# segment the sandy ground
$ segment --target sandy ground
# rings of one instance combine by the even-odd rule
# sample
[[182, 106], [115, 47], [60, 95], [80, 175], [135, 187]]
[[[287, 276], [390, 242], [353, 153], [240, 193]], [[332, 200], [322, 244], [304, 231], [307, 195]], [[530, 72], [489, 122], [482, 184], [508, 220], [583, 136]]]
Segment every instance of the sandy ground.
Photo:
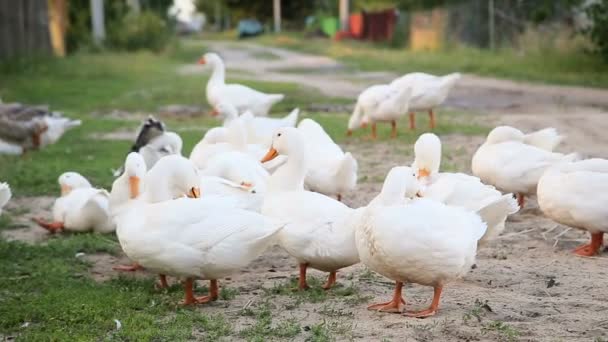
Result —
[[[199, 308], [200, 312], [224, 314], [237, 331], [254, 324], [255, 318], [242, 314], [244, 309], [256, 310], [268, 304], [274, 316], [274, 325], [294, 318], [304, 330], [294, 340], [304, 340], [311, 335], [306, 329], [324, 321], [338, 340], [462, 341], [594, 341], [608, 338], [608, 294], [602, 286], [608, 282], [608, 254], [593, 258], [578, 258], [569, 252], [588, 238], [584, 233], [554, 223], [544, 218], [533, 198], [522, 211], [509, 219], [505, 232], [495, 241], [479, 251], [476, 266], [465, 278], [446, 285], [438, 315], [423, 320], [406, 318], [396, 314], [379, 313], [366, 310], [367, 304], [388, 300], [392, 293], [392, 282], [366, 270], [361, 264], [339, 272], [339, 281], [342, 286], [354, 286], [355, 295], [346, 296], [329, 293], [324, 301], [315, 303], [293, 294], [262, 295], [297, 275], [296, 265], [285, 252], [276, 247], [269, 251], [240, 273], [219, 283], [238, 290], [236, 297], [228, 301], [221, 300]], [[451, 107], [466, 108], [479, 114], [473, 119], [485, 125], [510, 124], [527, 131], [552, 126], [568, 137], [559, 149], [565, 152], [578, 151], [590, 156], [608, 157], [607, 114], [608, 92], [594, 89], [534, 85], [482, 78], [467, 75], [447, 102]], [[371, 143], [355, 140], [344, 144], [344, 149], [353, 152], [359, 161], [361, 181], [356, 192], [345, 195], [345, 203], [354, 207], [366, 204], [379, 190], [386, 172], [394, 165], [411, 163], [413, 146], [385, 142]], [[285, 74], [278, 71], [266, 72], [269, 64], [277, 61], [251, 61], [229, 44], [213, 43], [229, 61], [240, 59], [239, 65], [249, 71], [262, 69], [265, 79], [294, 81], [293, 77], [305, 79], [307, 85], [312, 86], [322, 78], [322, 89], [333, 89], [326, 94], [340, 96], [351, 96], [359, 91], [364, 82], [358, 83], [335, 76]], [[6, 237], [38, 243], [47, 239], [42, 230], [31, 225], [29, 217], [49, 214], [52, 199], [46, 198], [22, 198], [10, 203], [8, 211], [22, 210], [24, 206], [31, 209], [18, 220], [29, 227], [3, 233]], [[452, 162], [461, 171], [468, 171], [471, 156], [484, 138], [453, 134], [441, 137]], [[115, 276], [110, 266], [127, 262], [123, 256], [99, 255], [86, 256], [92, 263], [91, 276], [99, 282]], [[340, 65], [326, 58], [297, 54], [274, 48], [273, 53], [289, 60], [290, 67], [329, 65], [339, 71]], [[432, 289], [409, 284], [404, 288], [408, 308], [424, 308], [431, 302]], [[180, 72], [196, 72], [200, 70], [187, 67]], [[311, 275], [323, 278], [324, 274], [312, 270]], [[195, 336], [205, 338], [205, 331], [196, 331]], [[250, 50], [260, 49], [250, 44]], [[391, 77], [387, 74], [376, 78]]]

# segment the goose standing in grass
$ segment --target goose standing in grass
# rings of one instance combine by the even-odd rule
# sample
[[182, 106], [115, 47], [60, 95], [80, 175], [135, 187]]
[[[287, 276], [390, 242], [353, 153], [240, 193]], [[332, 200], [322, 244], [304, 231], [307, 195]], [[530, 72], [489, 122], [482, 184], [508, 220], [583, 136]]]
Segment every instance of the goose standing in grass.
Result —
[[[126, 255], [147, 269], [161, 274], [184, 278], [185, 304], [206, 303], [219, 298], [218, 280], [245, 267], [276, 241], [276, 235], [281, 229], [281, 225], [256, 213], [236, 208], [231, 199], [224, 200], [213, 197], [209, 199], [200, 198], [199, 175], [194, 165], [184, 157], [172, 156], [161, 159], [142, 181], [145, 169], [143, 158], [136, 153], [130, 153], [125, 164], [125, 173], [114, 182], [112, 190], [112, 212], [117, 224], [117, 236]], [[196, 279], [210, 280], [209, 296], [194, 297], [193, 284]], [[140, 195], [142, 185], [146, 192]]]
[[369, 117], [375, 113], [379, 106], [379, 105], [393, 96], [397, 93], [396, 89], [388, 85], [383, 84], [381, 85], [374, 85], [367, 88], [358, 96], [356, 104], [352, 114], [351, 115], [348, 122], [347, 136], [351, 136], [354, 130], [364, 127], [369, 120]]
[[557, 222], [572, 227], [589, 231], [591, 238], [590, 243], [580, 246], [574, 250], [575, 254], [582, 256], [592, 256], [598, 253], [603, 244], [603, 235], [608, 232], [608, 160], [595, 158], [580, 161], [557, 164], [548, 168], [539, 180], [537, 192], [539, 206], [545, 215]]
[[358, 165], [356, 160], [350, 152], [344, 153], [342, 149], [338, 146], [318, 123], [308, 118], [301, 121], [297, 128], [302, 134], [306, 142], [307, 155], [315, 157], [308, 160], [310, 164], [305, 178], [305, 185], [309, 190], [321, 193], [330, 196], [336, 196], [340, 202], [342, 198], [342, 195], [355, 189], [357, 182], [357, 175]]
[[9, 185], [7, 184], [9, 183], [0, 183], [0, 215], [2, 215], [2, 211], [3, 209], [10, 200], [12, 196], [11, 190]]
[[409, 103], [409, 109], [410, 129], [415, 129], [415, 112], [420, 111], [428, 111], [429, 114], [430, 128], [434, 130], [436, 123], [434, 109], [444, 103], [449, 93], [456, 83], [461, 77], [461, 73], [454, 73], [443, 76], [436, 76], [423, 73], [417, 72], [405, 75], [392, 81], [390, 86], [399, 89], [412, 87], [413, 91]]
[[500, 201], [487, 205], [476, 213], [457, 207], [449, 206], [431, 199], [422, 198], [403, 203], [406, 195], [411, 195], [416, 189], [408, 190], [409, 185], [416, 184], [416, 174], [410, 167], [398, 167], [392, 169], [386, 178], [381, 192], [365, 209], [356, 226], [356, 245], [362, 262], [372, 270], [395, 281], [395, 291], [391, 301], [372, 305], [367, 309], [390, 312], [401, 312], [405, 302], [402, 296], [403, 283], [414, 283], [434, 287], [434, 295], [430, 308], [419, 311], [406, 311], [405, 316], [422, 318], [436, 314], [444, 285], [453, 279], [464, 276], [474, 263], [479, 242], [487, 232], [486, 223], [493, 224], [501, 218], [494, 215], [497, 211], [495, 207], [503, 205]]
[[472, 159], [472, 168], [473, 174], [481, 179], [484, 183], [493, 185], [499, 190], [516, 194], [519, 206], [523, 209], [525, 196], [536, 194], [538, 181], [547, 168], [558, 163], [569, 162], [578, 159], [578, 154], [565, 155], [551, 151], [558, 144], [561, 138], [554, 129], [546, 129], [527, 135], [515, 128], [507, 126], [499, 126], [491, 131], [483, 145], [477, 150]]
[[269, 161], [279, 155], [285, 155], [288, 159], [270, 177], [268, 189], [262, 207], [262, 214], [286, 222], [285, 228], [279, 233], [279, 243], [299, 264], [299, 277], [298, 288], [302, 290], [307, 289], [306, 272], [309, 267], [330, 273], [327, 282], [322, 288], [330, 289], [336, 283], [336, 272], [340, 269], [358, 263], [359, 259], [354, 240], [353, 209], [336, 200], [321, 194], [304, 190], [304, 182], [308, 168], [308, 159], [316, 156], [308, 156], [303, 135], [295, 128], [287, 127], [278, 129], [273, 137], [272, 146], [262, 161]]
[[109, 213], [109, 195], [107, 191], [103, 189], [93, 188], [89, 181], [77, 172], [66, 172], [61, 175], [58, 180], [61, 190], [61, 195], [55, 202], [53, 208], [53, 222], [47, 222], [39, 218], [33, 220], [41, 227], [52, 233], [58, 232], [66, 230], [76, 232], [92, 231], [102, 233], [109, 233], [115, 231], [115, 224], [111, 219]]
[[17, 103], [10, 104], [0, 104], [0, 154], [24, 154], [27, 150], [36, 149], [56, 143], [63, 135], [68, 130], [81, 124], [81, 120], [74, 120], [64, 117], [62, 113], [49, 110], [47, 106], [30, 106]]
[[239, 84], [225, 84], [225, 66], [220, 56], [214, 53], [206, 53], [200, 58], [198, 63], [210, 65], [213, 70], [210, 78], [207, 84], [206, 93], [208, 103], [216, 110], [220, 102], [225, 101], [234, 105], [240, 114], [249, 111], [256, 116], [267, 116], [269, 111], [272, 106], [284, 98], [284, 94], [268, 94], [257, 91], [249, 87]]
[[453, 173], [439, 172], [442, 152], [441, 140], [434, 133], [425, 133], [418, 138], [415, 144], [415, 159], [412, 166], [421, 184], [419, 196], [435, 200], [451, 206], [458, 206], [476, 212], [485, 206], [502, 198], [506, 205], [496, 208], [503, 209], [503, 213], [496, 213], [502, 217], [495, 226], [488, 226], [488, 230], [481, 242], [485, 242], [498, 236], [504, 229], [506, 220], [509, 215], [516, 213], [519, 209], [513, 199], [511, 194], [504, 195], [492, 186], [483, 184], [479, 178], [461, 173]]

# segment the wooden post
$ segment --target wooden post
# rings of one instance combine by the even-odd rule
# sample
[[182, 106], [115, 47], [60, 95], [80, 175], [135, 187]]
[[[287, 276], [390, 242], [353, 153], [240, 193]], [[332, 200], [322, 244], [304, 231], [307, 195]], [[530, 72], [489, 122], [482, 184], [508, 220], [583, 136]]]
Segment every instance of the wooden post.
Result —
[[274, 31], [277, 32], [277, 33], [281, 31], [281, 0], [273, 0], [273, 5], [274, 25]]
[[49, 24], [49, 31], [51, 43], [54, 53], [57, 56], [63, 57], [66, 53], [65, 39], [65, 35], [67, 27], [67, 5], [65, 0], [48, 0]]
[[339, 7], [341, 30], [346, 31], [350, 30], [349, 29], [348, 25], [349, 23], [349, 0], [340, 0]]
[[220, 0], [215, 0], [215, 21], [216, 31], [218, 31], [218, 32], [222, 29], [221, 22], [222, 21], [221, 14], [221, 5]]
[[91, 7], [92, 25], [93, 36], [93, 40], [97, 45], [101, 45], [105, 39], [106, 35], [105, 31], [104, 12], [104, 0], [90, 0]]

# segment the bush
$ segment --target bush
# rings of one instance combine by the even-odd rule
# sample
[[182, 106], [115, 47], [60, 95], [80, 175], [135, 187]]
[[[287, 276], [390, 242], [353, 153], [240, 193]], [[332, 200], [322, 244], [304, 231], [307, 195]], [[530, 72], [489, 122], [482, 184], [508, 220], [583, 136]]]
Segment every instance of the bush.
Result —
[[149, 11], [142, 11], [139, 15], [129, 14], [125, 16], [114, 26], [109, 28], [107, 42], [110, 48], [121, 50], [133, 51], [143, 49], [148, 49], [157, 52], [161, 51], [166, 45], [170, 39], [170, 33], [166, 23], [161, 17], [154, 13]]
[[601, 0], [591, 4], [586, 10], [586, 12], [592, 22], [592, 25], [587, 32], [590, 38], [595, 45], [598, 53], [602, 55], [605, 60], [608, 61], [608, 0]]

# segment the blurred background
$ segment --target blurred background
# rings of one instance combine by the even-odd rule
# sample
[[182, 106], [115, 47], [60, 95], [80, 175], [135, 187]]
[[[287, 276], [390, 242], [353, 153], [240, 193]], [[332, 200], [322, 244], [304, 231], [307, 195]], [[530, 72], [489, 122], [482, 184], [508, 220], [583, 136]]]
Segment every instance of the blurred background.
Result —
[[259, 0], [249, 1], [227, 0], [117, 0], [113, 1], [27, 0], [18, 1], [2, 0], [0, 6], [0, 59], [5, 60], [18, 57], [44, 54], [62, 56], [80, 51], [148, 49], [157, 52], [162, 51], [176, 35], [211, 35], [229, 38], [244, 38], [273, 33], [285, 32], [307, 38], [324, 38], [330, 40], [353, 40], [373, 43], [400, 49], [435, 51], [465, 47], [494, 50], [512, 49], [521, 54], [540, 52], [573, 53], [598, 53], [608, 59], [608, 2], [600, 0], [382, 0], [325, 0], [303, 1]]

